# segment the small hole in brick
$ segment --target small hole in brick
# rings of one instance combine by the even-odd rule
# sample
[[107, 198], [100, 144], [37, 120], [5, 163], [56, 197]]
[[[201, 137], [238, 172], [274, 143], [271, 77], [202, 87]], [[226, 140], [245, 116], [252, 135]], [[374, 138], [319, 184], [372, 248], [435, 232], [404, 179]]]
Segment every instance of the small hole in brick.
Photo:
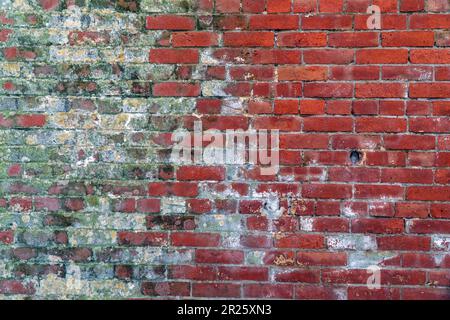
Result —
[[354, 165], [355, 164], [356, 164], [360, 162], [362, 157], [362, 155], [359, 151], [353, 150], [350, 154], [350, 159]]

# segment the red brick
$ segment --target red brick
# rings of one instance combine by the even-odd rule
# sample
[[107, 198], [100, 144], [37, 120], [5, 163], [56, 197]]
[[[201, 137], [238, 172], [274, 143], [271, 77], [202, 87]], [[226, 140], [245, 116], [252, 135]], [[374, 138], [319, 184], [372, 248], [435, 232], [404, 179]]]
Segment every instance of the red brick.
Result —
[[435, 12], [447, 12], [450, 8], [450, 4], [445, 0], [429, 0], [426, 3], [426, 7], [424, 8], [428, 11]]
[[195, 30], [195, 19], [191, 17], [186, 16], [170, 15], [160, 15], [158, 16], [152, 16], [146, 17], [146, 28], [153, 30]]
[[409, 90], [409, 96], [412, 98], [444, 98], [448, 96], [448, 92], [450, 92], [450, 84], [444, 83], [411, 83]]
[[408, 164], [412, 166], [414, 166], [433, 167], [436, 162], [435, 160], [436, 156], [434, 153], [426, 152], [409, 152], [408, 157]]
[[398, 12], [398, 1], [396, 0], [374, 0], [372, 4], [377, 5], [381, 8], [381, 12], [384, 13], [394, 13]]
[[297, 134], [289, 133], [287, 134], [280, 134], [280, 148], [293, 149], [325, 149], [328, 145], [328, 136], [325, 134]]
[[190, 199], [186, 202], [189, 213], [200, 214], [210, 213], [212, 210], [212, 206], [211, 202], [207, 199]]
[[293, 0], [293, 12], [298, 13], [303, 13], [316, 12], [318, 11], [317, 0]]
[[137, 201], [137, 209], [139, 212], [150, 213], [156, 213], [160, 211], [160, 200], [158, 199], [141, 199]]
[[[334, 201], [320, 201], [316, 203], [316, 215], [319, 216], [336, 216], [340, 215], [341, 211], [340, 206], [340, 202]], [[332, 221], [324, 218], [324, 220], [318, 219], [319, 222], [318, 222], [317, 226], [321, 228], [323, 224], [325, 227], [328, 223]], [[343, 225], [340, 223], [338, 223], [338, 228], [339, 228]], [[324, 223], [321, 222], [323, 221]]]
[[[67, 43], [95, 60], [75, 65], [42, 65], [47, 53], [42, 49], [20, 41], [18, 32], [42, 27], [40, 13], [30, 13], [18, 19], [14, 12], [0, 14], [2, 57], [9, 63], [29, 64], [40, 85], [17, 77], [9, 69], [1, 87], [6, 108], [0, 117], [1, 139], [4, 146], [0, 210], [21, 214], [39, 213], [46, 232], [32, 236], [8, 225], [0, 229], [0, 243], [7, 257], [14, 260], [8, 280], [0, 280], [0, 295], [34, 297], [35, 289], [28, 280], [52, 274], [63, 277], [61, 265], [35, 264], [42, 255], [94, 266], [96, 261], [112, 266], [112, 279], [136, 284], [146, 298], [305, 299], [447, 299], [450, 225], [450, 110], [449, 5], [447, 0], [193, 0], [190, 7], [178, 1], [174, 9], [140, 15], [139, 30], [130, 31], [127, 20], [118, 35], [107, 28], [69, 31]], [[184, 128], [193, 137], [194, 122], [201, 121], [204, 130], [273, 130], [280, 130], [280, 166], [277, 174], [261, 175], [261, 164], [238, 166], [201, 163], [170, 163], [170, 154], [176, 142], [172, 141], [173, 133]], [[81, 216], [100, 210], [115, 216], [136, 215], [142, 226], [115, 224], [116, 236], [111, 246], [69, 246], [69, 230], [84, 221]], [[96, 143], [84, 143], [87, 127], [98, 122], [116, 128], [113, 120], [122, 113], [128, 114], [127, 128], [132, 131], [110, 130], [100, 139], [117, 150], [95, 150]], [[118, 63], [99, 65], [95, 55], [122, 43], [127, 49], [141, 47], [148, 56], [147, 66], [134, 49], [125, 53]], [[136, 0], [102, 3], [101, 8], [120, 10], [116, 18], [134, 19], [140, 3]], [[366, 286], [370, 275], [362, 264], [383, 253], [389, 253], [376, 263], [381, 267], [381, 289], [371, 290]], [[369, 5], [380, 6], [382, 30], [369, 30], [367, 24]], [[42, 9], [55, 12], [76, 6], [76, 0], [54, 1], [47, 1]], [[62, 131], [55, 136], [49, 132], [55, 129], [75, 130], [82, 143], [73, 146]], [[148, 266], [133, 263], [156, 250], [165, 256]], [[79, 181], [36, 185], [57, 175]], [[94, 163], [74, 169], [64, 152], [80, 163], [91, 157]], [[371, 249], [365, 256], [351, 250], [361, 249], [360, 239]], [[90, 197], [113, 196], [99, 207]], [[60, 120], [59, 111], [69, 111], [69, 119]], [[60, 96], [54, 109], [51, 89]], [[221, 223], [232, 218], [234, 226]], [[216, 220], [213, 227], [203, 219]], [[356, 162], [352, 155], [356, 151], [360, 156]], [[81, 181], [73, 170], [82, 172]], [[109, 72], [113, 78], [103, 83]], [[41, 109], [50, 102], [50, 110]]]
[[355, 128], [357, 132], [405, 132], [407, 128], [406, 120], [402, 119], [388, 118], [384, 118], [378, 117], [376, 118], [360, 118], [356, 119]]
[[312, 235], [306, 234], [302, 235], [294, 234], [287, 234], [282, 236], [277, 237], [275, 243], [275, 247], [284, 248], [290, 248], [313, 249], [320, 249], [324, 247], [324, 237], [321, 235]]
[[299, 16], [293, 15], [256, 15], [250, 16], [249, 23], [249, 29], [252, 30], [295, 30], [299, 28]]
[[254, 32], [228, 32], [224, 33], [223, 37], [224, 45], [232, 47], [272, 47], [274, 44], [274, 32], [263, 32], [265, 31], [258, 32]]
[[385, 146], [387, 149], [408, 150], [424, 150], [435, 149], [436, 138], [433, 136], [411, 135], [392, 135], [388, 136], [385, 136], [384, 140], [385, 142]]
[[431, 207], [431, 215], [433, 218], [442, 219], [446, 219], [450, 218], [450, 205], [448, 204], [432, 204]]
[[270, 13], [283, 13], [290, 12], [291, 10], [291, 0], [267, 0], [267, 12]]
[[14, 242], [14, 231], [10, 230], [0, 230], [0, 243], [5, 244], [10, 244]]
[[429, 277], [430, 283], [434, 284], [432, 285], [443, 286], [450, 286], [450, 273], [446, 272], [448, 271], [440, 270], [433, 270], [429, 272]]
[[429, 207], [427, 204], [417, 203], [406, 202], [404, 203], [397, 203], [396, 208], [396, 212], [395, 216], [397, 217], [410, 218], [425, 218], [428, 216], [429, 212]]
[[348, 182], [379, 182], [380, 178], [379, 169], [363, 168], [329, 168], [329, 181]]
[[256, 49], [253, 53], [252, 63], [257, 64], [296, 64], [300, 63], [301, 57], [301, 52], [297, 50], [270, 49]]
[[24, 115], [19, 115], [15, 116], [15, 121], [17, 126], [26, 128], [33, 127], [43, 127], [46, 123], [46, 115], [42, 114], [22, 114]]
[[235, 13], [240, 11], [240, 0], [216, 0], [216, 11], [222, 13]]
[[429, 251], [431, 247], [431, 241], [429, 237], [405, 236], [394, 236], [390, 237], [377, 237], [377, 246], [379, 250], [394, 250], [415, 251]]
[[150, 49], [149, 61], [152, 63], [171, 64], [194, 64], [198, 63], [199, 59], [199, 55], [197, 49], [160, 49], [162, 48], [156, 49]]
[[401, 0], [400, 5], [400, 11], [403, 12], [408, 12], [421, 11], [424, 9], [425, 5], [425, 1], [423, 0]]
[[347, 263], [347, 254], [343, 252], [297, 252], [297, 263], [301, 266], [345, 266]]
[[307, 49], [309, 50], [304, 50], [303, 54], [303, 58], [305, 63], [318, 64], [350, 64], [354, 58], [354, 54], [353, 50], [349, 49]]
[[352, 16], [348, 15], [322, 15], [318, 16], [303, 16], [301, 23], [302, 30], [325, 30], [323, 29], [339, 30], [352, 29]]
[[51, 11], [57, 9], [60, 5], [60, 0], [39, 0], [40, 3], [43, 9], [47, 11]]
[[218, 267], [218, 272], [217, 272], [219, 280], [230, 281], [268, 281], [268, 269], [263, 267], [241, 267], [226, 266], [222, 267]]
[[249, 298], [261, 298], [268, 299], [272, 298], [281, 299], [291, 299], [293, 296], [293, 289], [292, 285], [288, 284], [244, 284], [243, 293], [244, 291], [244, 297]]
[[409, 229], [410, 234], [411, 233], [424, 234], [431, 234], [435, 233], [448, 234], [450, 233], [450, 221], [448, 220], [441, 220], [443, 221], [435, 220], [412, 220]]
[[283, 47], [325, 47], [327, 42], [327, 37], [326, 33], [320, 32], [309, 33], [303, 32], [302, 33], [298, 32], [286, 32], [278, 34], [277, 42], [278, 46]]
[[406, 31], [404, 32], [383, 32], [381, 36], [382, 41], [382, 45], [386, 47], [398, 47], [405, 46], [418, 47], [422, 47], [433, 46], [434, 42], [434, 36], [433, 32], [425, 31]]
[[421, 253], [404, 253], [406, 254], [402, 254], [402, 266], [408, 268], [434, 268], [436, 267], [436, 263], [434, 258], [432, 255]]
[[143, 295], [148, 296], [190, 296], [190, 283], [186, 282], [143, 282], [141, 286], [141, 291]]
[[168, 236], [166, 233], [142, 232], [135, 232], [137, 233], [129, 232], [118, 232], [118, 240], [119, 244], [123, 245], [138, 246], [159, 246], [164, 245], [168, 243]]
[[428, 186], [421, 187], [417, 187], [408, 187], [406, 196], [408, 201], [409, 200], [434, 201], [450, 201], [450, 187]]
[[230, 68], [230, 77], [234, 80], [246, 81], [251, 80], [274, 81], [274, 75], [275, 71], [274, 67], [270, 66], [256, 66], [254, 67], [234, 67]]
[[275, 280], [278, 282], [285, 282], [306, 283], [319, 283], [320, 279], [320, 274], [318, 270], [296, 270], [286, 271], [282, 271], [275, 274]]
[[266, 217], [262, 216], [252, 216], [247, 218], [247, 228], [250, 230], [267, 231], [268, 227], [268, 220]]
[[312, 118], [306, 118], [304, 121], [304, 131], [332, 132], [345, 131], [352, 131], [353, 125], [353, 119], [346, 117], [336, 117], [332, 118], [330, 117], [314, 117]]
[[281, 131], [296, 131], [300, 129], [301, 123], [301, 119], [298, 117], [256, 117], [253, 122], [253, 127], [256, 129], [265, 129], [270, 130], [277, 129]]
[[[245, 30], [249, 29], [248, 26], [248, 17], [243, 15], [230, 15], [226, 16], [215, 16], [213, 22], [215, 28], [219, 30]], [[208, 17], [206, 16], [202, 17], [208, 22], [205, 23], [209, 24]]]
[[78, 45], [86, 45], [94, 43], [94, 44], [99, 45], [97, 44], [108, 45], [110, 42], [110, 34], [106, 32], [84, 31], [71, 31], [69, 34], [69, 43], [71, 46]]
[[441, 81], [445, 81], [450, 80], [450, 67], [435, 67], [435, 80]]
[[0, 294], [7, 295], [31, 295], [35, 293], [35, 289], [32, 283], [22, 282], [18, 280], [0, 280]]
[[341, 83], [337, 82], [333, 83], [330, 82], [326, 83], [305, 83], [304, 88], [304, 97], [331, 98], [349, 98], [353, 96], [353, 84], [347, 83]]
[[281, 183], [275, 183], [271, 184], [259, 184], [256, 188], [256, 192], [259, 193], [276, 193], [280, 196], [294, 195], [299, 194], [299, 186], [295, 184]]
[[194, 283], [192, 289], [192, 295], [195, 297], [223, 297], [236, 298], [240, 297], [240, 284], [216, 283]]
[[274, 103], [274, 113], [277, 114], [298, 114], [299, 112], [299, 101], [297, 100], [276, 100]]
[[[412, 49], [410, 52], [410, 62], [418, 64], [450, 64], [450, 49]], [[449, 14], [448, 20], [450, 20], [450, 16]]]
[[394, 183], [398, 182], [405, 183], [410, 183], [431, 184], [433, 181], [433, 173], [431, 170], [423, 169], [382, 169], [381, 174], [381, 182], [389, 182]]
[[220, 242], [220, 234], [198, 233], [172, 233], [170, 237], [172, 245], [179, 247], [181, 246], [196, 247], [217, 247]]
[[373, 149], [377, 147], [381, 143], [381, 139], [377, 136], [359, 135], [355, 135], [349, 134], [347, 135], [340, 134], [331, 136], [332, 149]]
[[[125, 199], [121, 200], [115, 201], [113, 211], [116, 212], [122, 212], [131, 213], [136, 211], [136, 200], [134, 199]], [[59, 209], [57, 209], [53, 211], [57, 211]]]
[[324, 67], [313, 67], [315, 66], [307, 67], [296, 67], [287, 66], [283, 67], [278, 67], [278, 79], [281, 81], [306, 81], [323, 80], [327, 79], [328, 72], [328, 68]]
[[333, 33], [329, 35], [328, 42], [329, 46], [334, 47], [374, 47], [378, 46], [378, 34], [374, 32], [366, 32], [362, 33], [350, 32], [336, 32], [338, 33]]
[[173, 47], [205, 47], [214, 46], [218, 45], [218, 35], [214, 33], [210, 32], [205, 32], [201, 31], [193, 32], [176, 32], [172, 34], [172, 43]]
[[242, 11], [246, 13], [261, 13], [265, 11], [265, 0], [242, 0]]
[[341, 12], [343, 9], [343, 5], [344, 1], [342, 0], [324, 0], [319, 3], [319, 11], [322, 12]]
[[403, 101], [389, 100], [381, 100], [379, 104], [379, 113], [383, 115], [397, 116], [401, 116], [405, 115], [405, 102]]
[[410, 17], [410, 28], [413, 29], [450, 29], [450, 14], [432, 14], [434, 15], [426, 14], [417, 14]]
[[203, 130], [211, 130], [209, 129], [218, 130], [223, 130], [223, 131], [231, 129], [236, 129], [234, 130], [241, 129], [246, 130], [248, 127], [248, 123], [249, 119], [244, 116], [224, 116], [208, 115], [204, 116], [200, 119], [194, 116], [186, 117], [185, 122], [185, 127], [192, 130], [194, 127], [194, 121], [201, 121]]
[[199, 84], [195, 84], [176, 82], [168, 82], [164, 83], [153, 84], [153, 96], [168, 97], [172, 96], [177, 97], [183, 96], [190, 97], [194, 97], [199, 95], [201, 90]]
[[404, 192], [404, 188], [400, 186], [390, 185], [356, 185], [355, 188], [355, 198], [366, 199], [384, 198], [391, 199], [402, 199]]
[[330, 68], [330, 79], [333, 80], [379, 80], [379, 67], [373, 66], [335, 66]]
[[217, 250], [197, 249], [195, 255], [195, 260], [197, 263], [220, 264], [239, 264], [243, 262], [244, 258], [244, 252], [236, 250]]
[[359, 219], [352, 220], [352, 224], [351, 228], [353, 233], [364, 233], [387, 234], [391, 234], [402, 233], [404, 230], [404, 223], [403, 219], [369, 218]]
[[9, 202], [9, 207], [15, 211], [23, 212], [30, 211], [32, 208], [32, 201], [31, 199], [21, 198], [11, 198]]
[[391, 285], [424, 285], [426, 280], [426, 274], [424, 271], [412, 270], [382, 270], [381, 273], [382, 284]]
[[314, 218], [312, 227], [313, 231], [320, 232], [344, 232], [344, 233], [349, 231], [349, 223], [348, 219], [344, 218], [322, 217], [318, 218]]
[[303, 299], [312, 300], [334, 300], [338, 299], [340, 295], [339, 290], [331, 287], [327, 287], [320, 285], [321, 286], [305, 285], [295, 286], [295, 298], [303, 300]]
[[325, 101], [321, 100], [301, 100], [300, 105], [300, 113], [303, 115], [321, 115], [325, 114]]
[[366, 286], [360, 287], [348, 287], [348, 291], [347, 295], [349, 300], [400, 300], [400, 289], [396, 288], [383, 288], [371, 290]]
[[272, 240], [270, 237], [259, 235], [245, 235], [240, 237], [240, 243], [242, 247], [247, 248], [271, 248], [272, 246]]
[[371, 274], [366, 271], [368, 270], [356, 269], [349, 270], [329, 269], [324, 269], [321, 274], [322, 281], [327, 284], [366, 284]]
[[217, 273], [214, 267], [204, 266], [177, 265], [175, 266], [171, 266], [168, 273], [170, 279], [178, 279], [195, 280], [200, 281], [211, 280], [215, 280], [217, 277]]
[[431, 67], [425, 66], [382, 66], [382, 79], [385, 80], [432, 80], [433, 71]]
[[61, 209], [60, 199], [56, 198], [50, 198], [45, 197], [41, 198], [35, 198], [34, 201], [34, 205], [36, 210], [47, 210], [51, 212], [57, 211]]
[[343, 199], [350, 198], [352, 193], [351, 186], [342, 185], [322, 184], [312, 184], [308, 185], [303, 185], [302, 191], [302, 195], [307, 198], [335, 199]]
[[403, 299], [408, 300], [449, 300], [450, 298], [450, 294], [449, 294], [447, 289], [439, 288], [404, 288], [402, 289], [403, 293]]
[[2, 29], [4, 30], [0, 30], [0, 42], [7, 42], [10, 36], [13, 32], [13, 30], [7, 29]]

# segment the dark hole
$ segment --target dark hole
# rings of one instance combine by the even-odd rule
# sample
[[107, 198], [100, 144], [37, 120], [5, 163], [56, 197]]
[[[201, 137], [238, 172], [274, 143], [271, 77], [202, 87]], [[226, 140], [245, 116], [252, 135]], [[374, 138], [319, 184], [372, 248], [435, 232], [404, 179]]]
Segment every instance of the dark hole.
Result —
[[356, 164], [360, 162], [361, 161], [361, 157], [362, 157], [360, 152], [355, 150], [350, 153], [350, 159], [354, 165], [355, 164]]

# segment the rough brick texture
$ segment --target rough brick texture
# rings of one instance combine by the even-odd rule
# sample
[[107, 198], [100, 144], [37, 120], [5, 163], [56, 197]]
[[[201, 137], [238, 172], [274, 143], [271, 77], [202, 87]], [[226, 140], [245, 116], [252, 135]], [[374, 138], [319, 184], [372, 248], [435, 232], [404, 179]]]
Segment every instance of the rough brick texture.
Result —
[[[357, 299], [450, 299], [450, 6], [448, 0], [118, 0], [5, 0], [0, 2], [0, 296], [4, 298], [146, 298], [159, 297], [210, 298]], [[204, 129], [280, 129], [280, 170], [276, 175], [260, 176], [255, 165], [185, 164], [171, 162], [171, 133], [182, 128], [192, 130], [194, 120], [202, 120]], [[366, 9], [371, 3], [381, 7], [381, 30], [368, 30]], [[377, 264], [381, 269], [381, 289], [368, 290], [366, 268]]]

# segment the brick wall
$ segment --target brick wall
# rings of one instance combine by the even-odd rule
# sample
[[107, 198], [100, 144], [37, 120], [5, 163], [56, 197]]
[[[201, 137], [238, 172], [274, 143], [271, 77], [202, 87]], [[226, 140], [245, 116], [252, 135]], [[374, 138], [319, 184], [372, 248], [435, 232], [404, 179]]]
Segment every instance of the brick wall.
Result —
[[[1, 298], [137, 298], [150, 297], [330, 299], [450, 299], [450, 266], [450, 20], [448, 0], [124, 0], [5, 0], [0, 3], [0, 290]], [[259, 164], [229, 165], [171, 162], [172, 133], [185, 128], [192, 131], [194, 120], [201, 121], [204, 129], [278, 129], [281, 167], [276, 175], [261, 175]], [[381, 29], [368, 29], [369, 5], [381, 7]], [[372, 290], [367, 286], [368, 267], [379, 266], [382, 287]]]

